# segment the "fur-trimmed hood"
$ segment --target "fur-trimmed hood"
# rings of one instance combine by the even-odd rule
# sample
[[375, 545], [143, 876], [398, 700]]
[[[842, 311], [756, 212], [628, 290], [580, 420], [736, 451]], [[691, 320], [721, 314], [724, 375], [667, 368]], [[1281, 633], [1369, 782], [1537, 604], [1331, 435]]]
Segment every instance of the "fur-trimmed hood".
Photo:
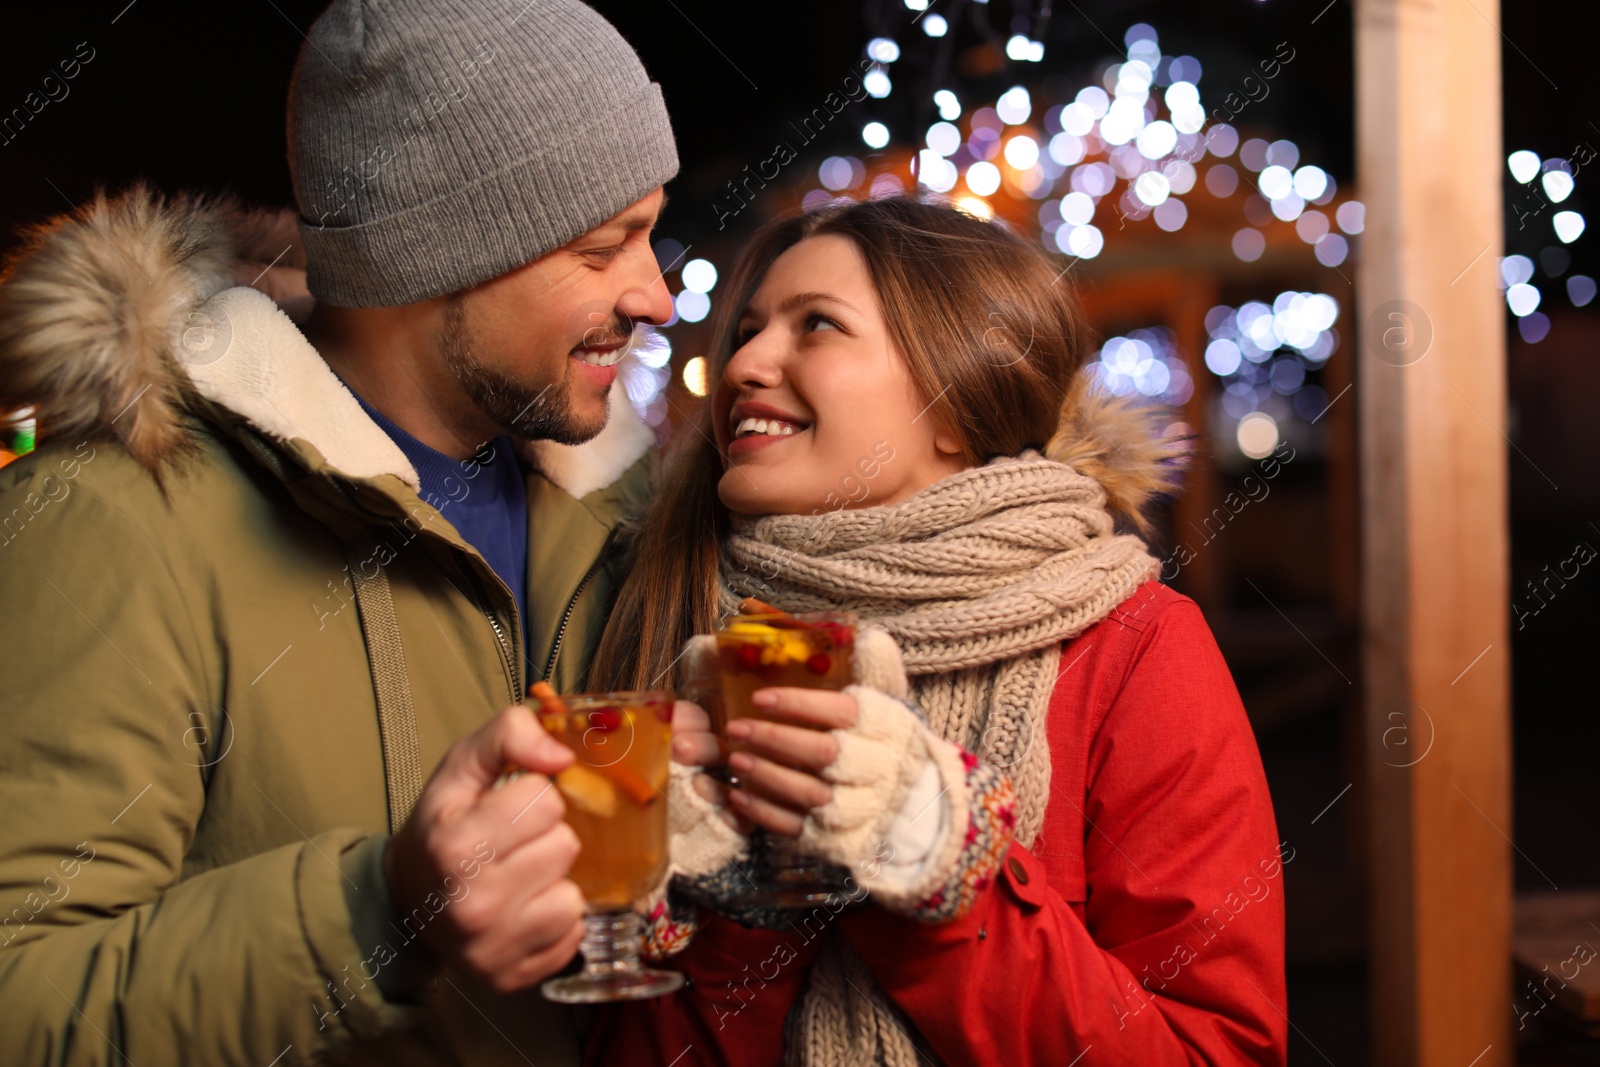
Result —
[[[161, 197], [141, 185], [113, 198], [100, 193], [86, 205], [36, 227], [7, 265], [0, 287], [0, 411], [31, 404], [48, 434], [75, 439], [115, 438], [156, 478], [197, 447], [190, 415], [210, 402], [278, 441], [305, 440], [337, 470], [355, 479], [391, 473], [416, 490], [417, 474], [399, 448], [365, 412], [295, 325], [311, 310], [303, 285], [304, 258], [292, 213], [247, 212], [231, 201]], [[603, 433], [580, 447], [541, 441], [521, 444], [523, 458], [577, 498], [610, 485], [654, 444], [654, 434], [633, 411], [619, 377], [611, 395], [611, 416]]]
[[1191, 451], [1191, 438], [1172, 436], [1171, 428], [1163, 429], [1164, 408], [1141, 399], [1114, 395], [1096, 386], [1090, 374], [1080, 373], [1064, 398], [1055, 432], [1042, 451], [1047, 458], [1067, 465], [1098, 482], [1107, 495], [1107, 507], [1147, 538], [1153, 530], [1149, 510], [1156, 501], [1176, 494]]

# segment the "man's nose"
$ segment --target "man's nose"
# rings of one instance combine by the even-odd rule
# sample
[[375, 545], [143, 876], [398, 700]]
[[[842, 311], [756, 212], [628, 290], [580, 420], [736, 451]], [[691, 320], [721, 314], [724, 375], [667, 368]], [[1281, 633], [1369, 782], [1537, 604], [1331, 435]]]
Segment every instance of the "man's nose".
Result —
[[672, 318], [673, 302], [662, 272], [655, 268], [655, 257], [648, 257], [646, 264], [641, 266], [641, 276], [637, 280], [637, 284], [625, 291], [617, 302], [617, 310], [635, 322], [644, 322], [660, 326]]

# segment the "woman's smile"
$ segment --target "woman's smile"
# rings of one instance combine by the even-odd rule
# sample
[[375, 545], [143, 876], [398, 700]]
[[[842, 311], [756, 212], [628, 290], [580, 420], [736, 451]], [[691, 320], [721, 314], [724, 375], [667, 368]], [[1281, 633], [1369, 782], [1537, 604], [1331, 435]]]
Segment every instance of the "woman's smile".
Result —
[[812, 424], [798, 416], [769, 404], [752, 401], [741, 401], [734, 404], [729, 415], [729, 440], [728, 453], [730, 461], [784, 440], [809, 432]]
[[783, 442], [807, 432], [806, 430], [797, 431], [787, 426], [782, 432], [752, 432], [733, 439], [729, 444], [728, 451], [730, 461], [735, 461], [742, 457], [746, 457], [755, 452]]

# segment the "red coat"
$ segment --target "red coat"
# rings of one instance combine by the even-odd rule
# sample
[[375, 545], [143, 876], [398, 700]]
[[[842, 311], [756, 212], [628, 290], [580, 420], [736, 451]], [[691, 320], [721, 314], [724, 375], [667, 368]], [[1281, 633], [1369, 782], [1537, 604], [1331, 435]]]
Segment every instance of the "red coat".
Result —
[[1226, 665], [1196, 604], [1152, 580], [1086, 633], [1065, 643], [1047, 727], [1054, 776], [1042, 831], [1030, 850], [1014, 844], [994, 885], [966, 917], [946, 925], [927, 925], [872, 907], [834, 919], [825, 912], [783, 931], [746, 930], [722, 918], [710, 920], [673, 964], [690, 976], [693, 986], [673, 996], [605, 1008], [597, 1014], [589, 1045], [590, 1064], [776, 1064], [781, 1058], [784, 1018], [803, 988], [826, 926], [836, 925], [920, 1033], [925, 1047], [945, 1063], [1067, 1066], [1092, 1049], [1085, 1065], [1145, 1067], [1173, 1064], [1283, 1064], [1287, 1047], [1282, 866], [1294, 853], [1278, 841], [1271, 802], [1251, 728]]

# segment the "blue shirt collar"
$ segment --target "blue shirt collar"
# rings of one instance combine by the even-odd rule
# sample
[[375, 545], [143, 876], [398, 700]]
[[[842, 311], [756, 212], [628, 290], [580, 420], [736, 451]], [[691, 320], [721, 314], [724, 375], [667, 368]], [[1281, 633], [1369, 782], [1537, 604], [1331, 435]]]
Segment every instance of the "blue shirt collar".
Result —
[[[486, 442], [471, 458], [459, 460], [420, 441], [386, 417], [352, 389], [351, 393], [365, 411], [393, 440], [417, 471], [419, 482], [418, 496], [442, 512], [452, 503], [464, 503], [476, 507], [497, 503], [505, 498], [510, 480], [501, 468], [518, 469], [514, 451], [509, 438], [503, 435]], [[480, 477], [488, 467], [491, 472], [490, 477]]]

